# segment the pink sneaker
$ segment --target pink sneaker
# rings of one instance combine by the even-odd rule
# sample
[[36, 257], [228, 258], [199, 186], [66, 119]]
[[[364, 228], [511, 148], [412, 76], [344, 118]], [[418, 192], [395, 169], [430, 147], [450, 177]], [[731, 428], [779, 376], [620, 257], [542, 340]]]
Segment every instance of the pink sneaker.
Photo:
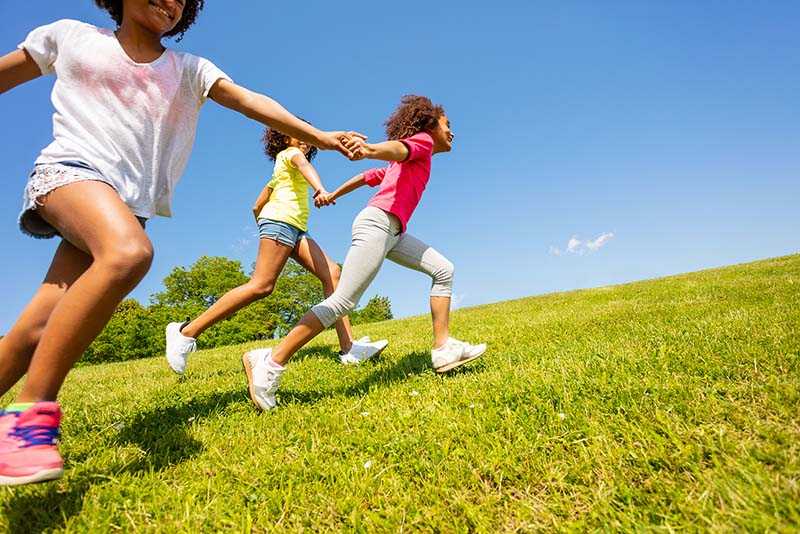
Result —
[[18, 485], [45, 481], [60, 478], [63, 472], [63, 461], [56, 446], [61, 416], [60, 406], [55, 402], [38, 402], [33, 406], [21, 413], [11, 412], [0, 412], [0, 485]]

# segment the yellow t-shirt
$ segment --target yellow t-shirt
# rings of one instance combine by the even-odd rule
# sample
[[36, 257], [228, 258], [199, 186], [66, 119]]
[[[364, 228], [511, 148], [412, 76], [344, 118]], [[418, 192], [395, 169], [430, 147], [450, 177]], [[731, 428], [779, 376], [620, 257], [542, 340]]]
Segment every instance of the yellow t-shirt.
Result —
[[295, 147], [290, 147], [277, 154], [272, 177], [268, 185], [272, 190], [269, 200], [262, 209], [259, 215], [259, 219], [264, 218], [288, 223], [306, 232], [309, 213], [309, 188], [308, 183], [303, 175], [296, 166], [292, 163], [291, 158], [302, 151]]

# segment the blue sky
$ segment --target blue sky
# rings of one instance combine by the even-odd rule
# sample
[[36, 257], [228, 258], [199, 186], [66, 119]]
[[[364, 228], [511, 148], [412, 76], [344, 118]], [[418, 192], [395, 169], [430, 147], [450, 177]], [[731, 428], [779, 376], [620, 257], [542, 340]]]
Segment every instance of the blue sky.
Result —
[[[800, 3], [739, 1], [502, 2], [491, 4], [444, 0], [394, 5], [357, 0], [345, 4], [313, 0], [298, 4], [207, 0], [207, 9], [177, 48], [210, 58], [242, 85], [270, 95], [324, 129], [358, 129], [376, 140], [382, 139], [382, 123], [404, 93], [426, 94], [446, 107], [456, 136], [453, 152], [435, 157], [432, 179], [408, 230], [440, 250], [456, 264], [456, 301], [467, 306], [547, 292], [628, 281], [798, 252], [800, 177]], [[249, 270], [256, 251], [250, 205], [272, 170], [259, 145], [261, 127], [209, 101], [202, 113], [194, 153], [176, 194], [173, 219], [154, 219], [147, 228], [157, 250], [153, 268], [133, 295], [144, 302], [174, 265], [189, 265], [201, 255], [222, 255], [241, 260]], [[15, 226], [23, 187], [34, 158], [51, 139], [50, 78], [43, 78], [0, 96], [4, 133], [0, 151], [5, 177], [0, 183], [0, 244], [4, 252], [4, 275], [0, 280], [0, 333], [7, 330], [41, 281], [56, 244], [24, 237]], [[89, 1], [0, 2], [0, 48], [10, 52], [30, 29], [63, 17], [109, 26], [111, 21]], [[362, 189], [330, 208], [312, 213], [311, 232], [329, 254], [341, 262], [348, 247], [350, 223], [372, 192]], [[397, 316], [426, 313], [428, 279], [388, 263], [366, 295], [389, 295]], [[350, 162], [333, 153], [322, 153], [315, 163], [329, 189], [370, 165]]]

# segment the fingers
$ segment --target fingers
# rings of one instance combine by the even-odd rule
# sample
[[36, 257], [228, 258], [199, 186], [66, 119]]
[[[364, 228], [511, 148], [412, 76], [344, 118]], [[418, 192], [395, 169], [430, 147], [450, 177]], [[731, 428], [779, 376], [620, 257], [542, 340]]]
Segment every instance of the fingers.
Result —
[[335, 149], [352, 161], [363, 159], [362, 148], [367, 136], [359, 132], [351, 131], [336, 131], [328, 133], [331, 139], [330, 148]]
[[346, 135], [352, 138], [359, 138], [363, 141], [366, 141], [368, 137], [362, 133], [353, 131], [349, 131]]
[[335, 199], [333, 198], [333, 194], [329, 193], [321, 194], [317, 196], [314, 200], [315, 207], [319, 208], [333, 204], [335, 204]]

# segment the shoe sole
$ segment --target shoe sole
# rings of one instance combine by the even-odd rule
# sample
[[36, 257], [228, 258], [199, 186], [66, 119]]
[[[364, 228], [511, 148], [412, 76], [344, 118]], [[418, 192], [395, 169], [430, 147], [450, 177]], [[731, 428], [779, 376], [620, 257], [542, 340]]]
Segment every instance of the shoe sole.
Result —
[[249, 352], [243, 355], [242, 360], [243, 367], [247, 378], [248, 386], [248, 393], [251, 401], [258, 411], [265, 411], [258, 403], [255, 396], [253, 383], [252, 372], [252, 368], [249, 361], [248, 356]]
[[450, 371], [455, 369], [480, 357], [486, 352], [487, 348], [484, 348], [480, 353], [467, 359], [457, 361], [435, 369], [436, 373], [442, 374]]
[[385, 345], [370, 357], [364, 360], [354, 361], [343, 361], [340, 357], [340, 362], [344, 365], [358, 365], [367, 361], [371, 360], [376, 357], [380, 355], [388, 346], [388, 341], [386, 345]]
[[0, 486], [8, 486], [21, 485], [44, 482], [54, 480], [62, 477], [63, 473], [63, 468], [54, 468], [40, 471], [31, 475], [20, 477], [0, 476]]

